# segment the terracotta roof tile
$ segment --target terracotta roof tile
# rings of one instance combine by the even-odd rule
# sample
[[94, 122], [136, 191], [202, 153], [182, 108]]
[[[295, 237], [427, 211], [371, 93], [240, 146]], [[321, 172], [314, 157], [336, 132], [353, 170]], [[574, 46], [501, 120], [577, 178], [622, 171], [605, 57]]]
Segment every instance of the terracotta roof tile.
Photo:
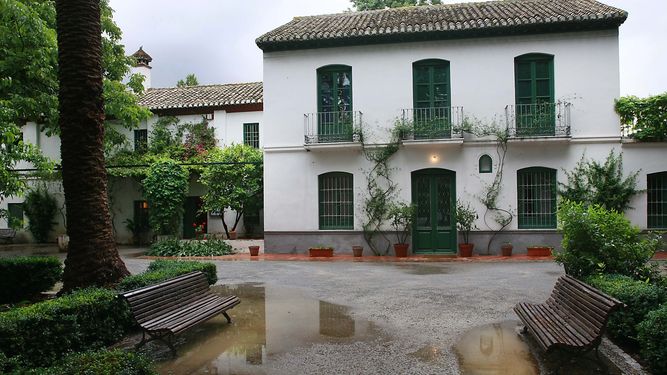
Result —
[[337, 45], [352, 45], [402, 41], [457, 38], [475, 35], [492, 35], [531, 32], [562, 31], [617, 27], [627, 19], [627, 12], [592, 0], [505, 0], [483, 2], [419, 6], [302, 17], [296, 17], [291, 21], [263, 35], [256, 39], [257, 45], [265, 51], [325, 47]]
[[147, 107], [152, 110], [186, 108], [220, 107], [225, 106], [249, 104], [258, 104], [263, 103], [263, 87], [262, 82], [253, 82], [250, 83], [222, 84], [164, 88], [151, 88], [147, 90], [140, 100], [140, 104]]

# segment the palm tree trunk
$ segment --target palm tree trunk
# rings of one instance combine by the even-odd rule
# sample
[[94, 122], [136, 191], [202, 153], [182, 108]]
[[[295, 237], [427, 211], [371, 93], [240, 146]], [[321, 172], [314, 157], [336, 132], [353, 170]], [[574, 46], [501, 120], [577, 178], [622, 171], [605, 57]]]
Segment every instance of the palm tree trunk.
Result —
[[101, 32], [99, 0], [56, 0], [59, 77], [59, 101], [62, 169], [67, 219], [67, 231], [70, 237], [69, 249], [65, 265], [63, 290], [67, 291], [78, 288], [93, 285], [103, 286], [113, 284], [129, 274], [116, 249], [107, 199], [107, 178], [104, 162], [103, 146], [104, 124], [103, 86], [101, 60]]

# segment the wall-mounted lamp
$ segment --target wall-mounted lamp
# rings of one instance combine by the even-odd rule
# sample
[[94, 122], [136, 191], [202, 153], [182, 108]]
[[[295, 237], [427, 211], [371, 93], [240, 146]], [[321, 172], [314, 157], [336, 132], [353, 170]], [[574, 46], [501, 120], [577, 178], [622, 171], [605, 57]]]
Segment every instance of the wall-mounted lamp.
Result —
[[439, 156], [434, 154], [434, 155], [431, 156], [431, 162], [434, 163], [438, 162], [439, 158]]

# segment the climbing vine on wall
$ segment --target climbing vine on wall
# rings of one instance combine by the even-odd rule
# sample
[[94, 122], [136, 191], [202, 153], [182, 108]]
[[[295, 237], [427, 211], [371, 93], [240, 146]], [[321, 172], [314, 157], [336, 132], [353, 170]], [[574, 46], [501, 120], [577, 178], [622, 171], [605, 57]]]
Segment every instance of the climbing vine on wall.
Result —
[[615, 102], [615, 109], [621, 118], [622, 130], [624, 134], [640, 141], [663, 141], [667, 140], [667, 92], [662, 94], [643, 98], [639, 98], [635, 96], [627, 96], [619, 98]]

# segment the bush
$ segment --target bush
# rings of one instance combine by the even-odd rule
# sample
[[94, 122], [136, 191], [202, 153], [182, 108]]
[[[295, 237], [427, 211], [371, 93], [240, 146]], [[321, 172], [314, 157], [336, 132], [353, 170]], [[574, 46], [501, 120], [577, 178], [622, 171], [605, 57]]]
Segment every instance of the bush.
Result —
[[559, 228], [563, 234], [562, 251], [556, 254], [556, 261], [563, 264], [567, 274], [579, 278], [583, 278], [597, 273], [620, 274], [638, 278], [646, 274], [647, 263], [658, 248], [660, 242], [657, 237], [640, 238], [640, 229], [633, 226], [622, 214], [615, 211], [609, 211], [598, 205], [587, 206], [582, 203], [563, 201], [558, 209]]
[[202, 263], [194, 261], [160, 260], [156, 260], [150, 264], [146, 272], [136, 275], [129, 276], [122, 280], [117, 288], [122, 291], [127, 291], [159, 283], [159, 282], [194, 271], [201, 271], [206, 275], [209, 285], [213, 285], [217, 280], [217, 272], [215, 264], [211, 263]]
[[30, 298], [41, 292], [51, 289], [57, 281], [61, 280], [62, 274], [62, 269], [60, 261], [55, 257], [17, 257], [13, 258], [0, 258], [0, 303], [9, 303], [16, 302]]
[[77, 291], [69, 295], [0, 313], [0, 351], [4, 353], [9, 360], [17, 361], [28, 367], [32, 367], [50, 365], [64, 354], [71, 352], [100, 348], [115, 342], [120, 339], [133, 323], [129, 311], [126, 306], [116, 295], [114, 291], [91, 288]]
[[616, 298], [627, 305], [627, 307], [613, 313], [608, 324], [608, 331], [611, 336], [626, 343], [633, 344], [637, 342], [637, 325], [644, 320], [647, 314], [659, 305], [667, 300], [667, 294], [664, 289], [652, 284], [640, 281], [634, 280], [630, 277], [618, 275], [599, 275], [588, 279], [588, 283], [606, 293]]
[[183, 206], [188, 188], [189, 175], [187, 171], [175, 161], [170, 159], [163, 159], [154, 163], [149, 167], [146, 178], [143, 181], [143, 189], [149, 204], [149, 221], [153, 230], [159, 234], [165, 235], [177, 233], [183, 212]]
[[648, 313], [645, 320], [640, 323], [637, 328], [638, 332], [638, 339], [641, 349], [641, 357], [648, 362], [654, 374], [667, 374], [667, 304], [663, 304], [659, 308]]
[[143, 356], [137, 354], [117, 349], [108, 351], [107, 350], [93, 351], [71, 354], [57, 364], [53, 366], [45, 368], [38, 368], [27, 372], [27, 374], [42, 375], [115, 375], [119, 374], [126, 375], [152, 375], [157, 373], [150, 361]]
[[177, 257], [200, 256], [218, 256], [232, 254], [233, 252], [232, 247], [222, 240], [212, 239], [200, 241], [181, 241], [177, 239], [169, 239], [154, 243], [146, 254], [150, 256], [172, 256]]
[[55, 224], [54, 218], [58, 211], [57, 203], [54, 197], [49, 194], [45, 187], [39, 187], [27, 193], [24, 203], [25, 214], [28, 219], [28, 228], [31, 233], [37, 242], [43, 243], [48, 241], [48, 236]]

